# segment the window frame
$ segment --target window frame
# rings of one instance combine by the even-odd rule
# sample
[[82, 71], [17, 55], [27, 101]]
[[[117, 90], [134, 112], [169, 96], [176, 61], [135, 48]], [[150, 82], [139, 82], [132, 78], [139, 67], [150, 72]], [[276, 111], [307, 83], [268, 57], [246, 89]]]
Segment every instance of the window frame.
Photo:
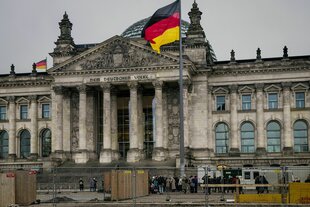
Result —
[[[218, 154], [223, 154], [228, 153], [229, 147], [229, 128], [227, 124], [223, 122], [221, 122], [217, 124], [215, 128], [215, 152]], [[224, 125], [224, 126], [226, 130], [222, 131], [219, 131], [218, 128], [220, 125]], [[225, 145], [219, 145], [218, 146], [217, 141], [224, 141], [225, 143]], [[218, 134], [224, 134], [225, 139], [219, 138], [218, 138]], [[222, 150], [217, 150], [220, 149]]]
[[[224, 95], [216, 95], [216, 111], [225, 111], [226, 109], [226, 96]], [[219, 98], [223, 98], [223, 101], [221, 102], [219, 102]]]
[[[26, 104], [20, 104], [20, 120], [24, 120], [28, 119], [28, 113], [29, 109], [28, 111], [28, 105]], [[23, 111], [23, 109], [26, 109], [26, 111]], [[26, 115], [25, 117], [23, 116]]]
[[[298, 120], [294, 123], [293, 128], [293, 134], [294, 148], [294, 152], [300, 153], [303, 152], [309, 152], [309, 143], [308, 139], [309, 133], [308, 134], [309, 127], [306, 121], [302, 120]], [[298, 124], [299, 123], [303, 123], [306, 127], [303, 129], [296, 129], [296, 124]], [[296, 136], [296, 132], [297, 133], [300, 132], [304, 132], [305, 134], [305, 136]], [[296, 144], [297, 142], [297, 140], [301, 140], [305, 142], [305, 144]], [[305, 147], [304, 150], [303, 149], [302, 151], [303, 147]]]
[[[272, 153], [277, 153], [281, 152], [281, 125], [276, 121], [269, 121], [266, 128], [267, 144], [267, 152]], [[274, 123], [277, 124], [278, 128], [279, 129], [269, 129], [269, 126]], [[275, 140], [279, 141], [279, 144], [269, 144], [269, 140]], [[269, 136], [276, 133], [274, 132], [278, 132], [279, 134], [279, 136]], [[271, 148], [272, 146], [272, 150], [269, 150], [269, 146]], [[277, 149], [278, 146], [278, 151]]]
[[[241, 148], [241, 153], [254, 153], [255, 151], [255, 129], [254, 125], [250, 122], [244, 122], [241, 124], [240, 131]], [[244, 125], [247, 125], [245, 124], [249, 124], [251, 125], [253, 130], [251, 131], [247, 131], [242, 129]], [[246, 133], [252, 133], [253, 135], [253, 137], [251, 138], [242, 136]], [[244, 141], [253, 141], [253, 144], [249, 145], [250, 144], [243, 144]], [[250, 150], [250, 148], [253, 148], [253, 150]], [[245, 149], [247, 150], [244, 150]]]
[[[305, 108], [305, 103], [306, 99], [305, 92], [301, 91], [297, 91], [296, 93], [295, 91], [295, 108]], [[297, 99], [297, 95], [299, 94], [303, 94], [303, 99]], [[297, 103], [303, 103], [302, 106], [301, 106]]]
[[[242, 94], [241, 97], [241, 109], [244, 110], [251, 110], [252, 108], [252, 95], [250, 94]], [[244, 100], [245, 97], [249, 98], [249, 100]]]
[[[49, 119], [51, 114], [50, 113], [50, 103], [42, 103], [41, 106], [42, 111], [40, 112], [42, 113], [41, 117], [44, 119]], [[48, 110], [46, 111], [44, 108], [44, 106], [48, 106]], [[45, 113], [48, 113], [48, 116], [45, 116]]]
[[[7, 120], [7, 106], [5, 105], [0, 105], [0, 119], [2, 121]], [[1, 109], [5, 109], [5, 112], [1, 112], [3, 111]]]
[[[268, 109], [278, 109], [279, 107], [279, 97], [278, 93], [274, 92], [269, 92], [268, 95]], [[273, 96], [277, 99], [275, 100], [271, 100], [271, 96]]]

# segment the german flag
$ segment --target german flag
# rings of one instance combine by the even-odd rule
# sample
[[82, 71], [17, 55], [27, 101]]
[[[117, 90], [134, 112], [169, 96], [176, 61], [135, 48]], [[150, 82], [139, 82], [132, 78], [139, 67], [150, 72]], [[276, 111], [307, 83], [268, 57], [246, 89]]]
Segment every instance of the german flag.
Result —
[[41, 69], [45, 70], [47, 67], [47, 59], [43, 59], [45, 60], [42, 60], [36, 63], [36, 67], [37, 69]]
[[157, 10], [143, 28], [141, 37], [142, 36], [145, 40], [149, 41], [153, 49], [159, 53], [160, 53], [160, 46], [171, 43], [179, 39], [180, 25], [180, 1], [176, 0], [175, 2], [168, 5]]

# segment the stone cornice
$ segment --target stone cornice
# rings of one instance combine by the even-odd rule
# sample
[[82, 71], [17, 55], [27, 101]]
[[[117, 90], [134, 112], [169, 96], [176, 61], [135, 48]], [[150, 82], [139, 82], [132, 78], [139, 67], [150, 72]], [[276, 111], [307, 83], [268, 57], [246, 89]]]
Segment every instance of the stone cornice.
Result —
[[[134, 72], [147, 72], [151, 71], [168, 70], [179, 70], [179, 65], [169, 65], [163, 66], [165, 65], [161, 66], [143, 67], [123, 68], [114, 68], [106, 69], [88, 70], [72, 71], [56, 72], [52, 72], [51, 75], [54, 76], [62, 76], [81, 75], [95, 75], [119, 73]], [[189, 64], [187, 64], [183, 66], [184, 69], [188, 69], [194, 72], [196, 72], [195, 68], [194, 68]]]
[[17, 81], [4, 82], [0, 82], [0, 88], [9, 88], [20, 87], [37, 86], [50, 86], [52, 82], [52, 80], [45, 80], [33, 81], [29, 81], [15, 80]]
[[281, 72], [285, 72], [306, 71], [310, 71], [310, 65], [309, 61], [291, 62], [280, 62], [276, 64], [274, 63], [269, 63], [266, 61], [263, 63], [257, 63], [241, 64], [237, 64], [231, 65], [229, 64], [213, 66], [213, 70], [212, 70], [211, 74], [216, 76], [219, 75], [225, 75], [230, 74], [228, 75], [246, 74], [267, 73]]

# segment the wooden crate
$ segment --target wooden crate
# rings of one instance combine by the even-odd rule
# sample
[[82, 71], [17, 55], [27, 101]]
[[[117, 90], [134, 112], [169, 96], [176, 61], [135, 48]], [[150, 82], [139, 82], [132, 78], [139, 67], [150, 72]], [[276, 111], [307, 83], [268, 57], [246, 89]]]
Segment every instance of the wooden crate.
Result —
[[0, 176], [1, 187], [0, 190], [0, 207], [6, 207], [11, 204], [28, 205], [29, 205], [36, 201], [36, 174], [32, 172], [26, 171], [13, 171], [15, 172], [1, 173]]
[[131, 198], [136, 197], [144, 196], [148, 195], [148, 171], [144, 170], [139, 170], [135, 171], [129, 170], [112, 170], [111, 173], [111, 200], [122, 200]]
[[11, 204], [15, 204], [15, 173], [11, 172], [9, 173], [0, 173], [0, 207], [6, 207]]

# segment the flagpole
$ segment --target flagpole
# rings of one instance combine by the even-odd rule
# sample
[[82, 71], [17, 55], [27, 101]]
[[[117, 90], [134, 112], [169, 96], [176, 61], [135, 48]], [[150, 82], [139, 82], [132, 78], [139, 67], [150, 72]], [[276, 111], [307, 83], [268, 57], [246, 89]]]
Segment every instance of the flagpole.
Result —
[[184, 118], [183, 90], [183, 62], [182, 53], [183, 55], [182, 48], [182, 19], [181, 10], [182, 12], [181, 5], [181, 0], [179, 0], [180, 11], [180, 21], [179, 40], [179, 90], [180, 88], [179, 95], [179, 99], [180, 101], [179, 106], [180, 130], [180, 176], [183, 177], [185, 173], [185, 169], [184, 146]]

